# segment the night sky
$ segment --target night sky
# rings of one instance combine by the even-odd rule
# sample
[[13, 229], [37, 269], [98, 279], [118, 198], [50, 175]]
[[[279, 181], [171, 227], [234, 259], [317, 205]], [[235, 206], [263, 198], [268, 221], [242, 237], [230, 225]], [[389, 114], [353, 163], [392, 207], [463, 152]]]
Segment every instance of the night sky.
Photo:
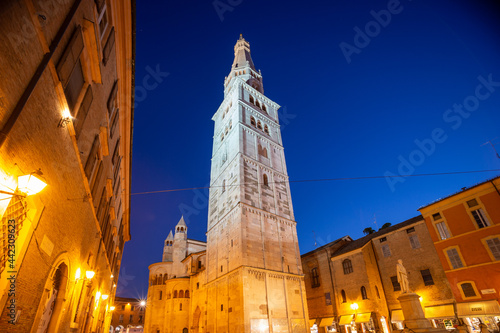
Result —
[[[375, 176], [383, 178], [290, 183], [301, 254], [346, 235], [359, 239], [365, 227], [377, 228], [386, 222], [395, 224], [417, 215], [420, 206], [497, 175], [500, 171], [492, 172], [389, 179], [382, 176], [500, 169], [500, 161], [491, 145], [484, 143], [491, 139], [500, 153], [500, 10], [490, 1], [425, 0], [379, 1], [328, 0], [324, 1], [197, 0], [193, 1], [137, 1], [136, 98], [132, 174], [132, 193], [209, 186], [213, 132], [213, 115], [222, 101], [224, 77], [229, 74], [234, 54], [233, 48], [241, 32], [250, 45], [255, 66], [262, 71], [265, 95], [281, 105], [280, 120], [290, 181]], [[131, 211], [131, 241], [126, 242], [118, 287], [118, 295], [145, 298], [147, 294], [148, 265], [161, 261], [164, 240], [184, 213], [190, 239], [206, 240], [208, 190], [187, 191], [133, 195]]]

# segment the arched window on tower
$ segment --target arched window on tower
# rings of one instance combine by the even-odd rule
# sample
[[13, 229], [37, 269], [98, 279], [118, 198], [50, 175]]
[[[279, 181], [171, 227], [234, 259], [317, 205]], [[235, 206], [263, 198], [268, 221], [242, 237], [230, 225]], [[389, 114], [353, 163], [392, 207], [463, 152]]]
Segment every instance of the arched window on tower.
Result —
[[173, 298], [177, 298], [177, 290], [174, 290], [173, 294]]
[[182, 311], [182, 303], [180, 303], [179, 310], [180, 311]]
[[225, 178], [222, 183], [222, 192], [225, 192], [225, 183], [226, 185]]
[[269, 136], [269, 129], [267, 125], [265, 125], [264, 128], [265, 134], [266, 132]]
[[185, 298], [189, 298], [190, 297], [189, 292], [189, 290], [186, 290], [185, 293]]
[[263, 176], [263, 184], [264, 186], [268, 186], [268, 177], [265, 173]]
[[163, 283], [164, 285], [166, 281], [168, 279], [168, 275], [166, 274], [164, 274]]
[[253, 96], [249, 95], [249, 102], [253, 104], [255, 103]]
[[179, 298], [184, 298], [184, 292], [185, 291], [181, 290], [179, 292]]
[[256, 105], [257, 107], [261, 108], [260, 102], [258, 101], [257, 100]]
[[347, 302], [346, 295], [345, 291], [343, 290], [341, 290], [342, 303], [346, 303]]
[[250, 119], [251, 125], [255, 127], [256, 125], [256, 121], [254, 117], [250, 117]]
[[362, 299], [368, 299], [366, 289], [363, 285], [361, 288], [361, 293]]
[[222, 133], [221, 136], [221, 143], [224, 139], [224, 133]]
[[159, 274], [158, 283], [160, 286], [162, 284], [163, 280], [163, 275], [161, 274]]
[[267, 114], [267, 109], [265, 104], [262, 105], [262, 110], [266, 112]]
[[262, 126], [261, 122], [259, 120], [257, 123], [257, 128], [261, 130], [263, 129]]

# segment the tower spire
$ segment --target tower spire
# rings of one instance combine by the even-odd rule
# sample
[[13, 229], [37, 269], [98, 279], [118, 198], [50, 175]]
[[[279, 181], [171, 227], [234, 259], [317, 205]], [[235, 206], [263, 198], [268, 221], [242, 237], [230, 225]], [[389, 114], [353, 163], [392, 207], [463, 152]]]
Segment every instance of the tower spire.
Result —
[[240, 68], [244, 67], [248, 65], [251, 69], [256, 70], [251, 57], [250, 50], [250, 45], [243, 37], [241, 33], [240, 36], [234, 47], [234, 51], [235, 57], [233, 63], [232, 68]]

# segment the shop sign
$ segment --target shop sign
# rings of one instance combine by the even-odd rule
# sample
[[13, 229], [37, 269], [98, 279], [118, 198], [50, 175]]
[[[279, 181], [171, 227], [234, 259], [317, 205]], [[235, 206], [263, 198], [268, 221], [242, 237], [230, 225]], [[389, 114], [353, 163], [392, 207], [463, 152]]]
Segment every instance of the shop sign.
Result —
[[496, 292], [496, 290], [494, 289], [485, 289], [481, 290], [481, 293], [484, 294], [495, 294]]

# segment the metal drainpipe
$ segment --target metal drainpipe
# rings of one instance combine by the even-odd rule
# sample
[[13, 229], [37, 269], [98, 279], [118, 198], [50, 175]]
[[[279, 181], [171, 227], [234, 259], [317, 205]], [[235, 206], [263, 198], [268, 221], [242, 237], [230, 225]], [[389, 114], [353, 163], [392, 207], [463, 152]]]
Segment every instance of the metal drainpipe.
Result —
[[[332, 289], [332, 295], [329, 297], [331, 298], [330, 300], [332, 303], [332, 307], [334, 307], [333, 304], [332, 297], [335, 297], [335, 289], [334, 285], [333, 276], [331, 265], [331, 258], [329, 257], [329, 253], [327, 248], [324, 248], [324, 249], [326, 253], [326, 258], [328, 263], [330, 276]], [[332, 315], [335, 316], [335, 311], [332, 311]], [[336, 306], [335, 307], [336, 309]]]
[[17, 103], [4, 126], [0, 131], [0, 149], [8, 136], [14, 125], [28, 101], [32, 94], [36, 86], [53, 55], [69, 26], [82, 0], [76, 0], [57, 33], [49, 48], [50, 52], [45, 54], [35, 73], [28, 84], [20, 99]]

